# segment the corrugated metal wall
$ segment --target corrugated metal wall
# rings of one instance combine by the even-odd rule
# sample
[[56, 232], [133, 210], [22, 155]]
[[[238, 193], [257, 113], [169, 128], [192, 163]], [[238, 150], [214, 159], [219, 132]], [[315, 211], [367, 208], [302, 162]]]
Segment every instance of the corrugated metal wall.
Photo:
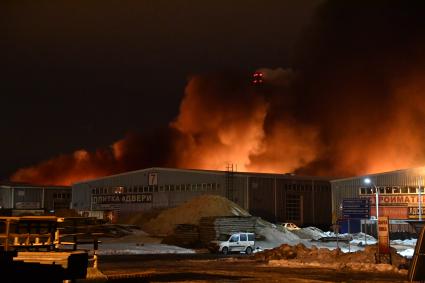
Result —
[[[331, 181], [332, 191], [332, 211], [336, 217], [341, 217], [341, 206], [344, 198], [359, 198], [359, 188], [368, 186], [365, 182], [365, 178], [369, 178], [374, 185], [378, 187], [393, 186], [413, 186], [424, 185], [425, 167], [415, 168], [375, 174], [367, 175], [350, 178], [335, 180]], [[422, 183], [420, 183], [420, 178], [422, 178]]]
[[[192, 198], [204, 194], [215, 194], [225, 196], [225, 175], [212, 172], [182, 170], [158, 168], [151, 168], [103, 178], [73, 185], [72, 203], [72, 207], [79, 210], [95, 210], [100, 209], [105, 210], [118, 209], [121, 216], [136, 211], [149, 210], [153, 208], [172, 207], [179, 205]], [[126, 191], [125, 195], [135, 195], [148, 193], [152, 195], [152, 201], [144, 203], [129, 203], [97, 205], [92, 204], [93, 189], [108, 189], [107, 194], [112, 194], [113, 187], [124, 187]], [[149, 185], [149, 178], [150, 174], [156, 174], [156, 185]]]
[[50, 210], [55, 208], [54, 204], [56, 201], [56, 208], [70, 208], [71, 192], [72, 192], [70, 187], [59, 187], [48, 186], [44, 187], [16, 185], [8, 185], [6, 186], [0, 186], [0, 204], [2, 208], [17, 209], [43, 209]]
[[12, 188], [6, 187], [0, 187], [0, 204], [1, 208], [6, 209], [12, 208], [13, 207], [12, 200]]
[[[330, 185], [329, 181], [314, 180], [304, 177], [282, 177], [283, 175], [213, 171], [183, 170], [162, 168], [150, 168], [146, 169], [79, 183], [73, 185], [72, 203], [73, 207], [79, 210], [102, 209], [106, 210], [110, 208], [117, 209], [123, 214], [135, 211], [148, 210], [152, 208], [177, 206], [194, 197], [203, 194], [215, 194], [227, 197], [231, 188], [231, 200], [247, 210], [252, 214], [273, 222], [286, 222], [286, 197], [288, 193], [302, 195], [303, 201], [302, 212], [304, 219], [298, 224], [327, 224], [331, 222], [331, 204]], [[127, 188], [138, 187], [148, 187], [148, 178], [151, 173], [156, 173], [158, 184], [153, 193], [153, 199], [151, 203], [125, 203], [117, 205], [93, 206], [91, 200], [94, 188], [111, 188], [115, 186], [122, 186]], [[196, 189], [188, 191], [161, 191], [161, 187], [176, 186], [182, 184], [195, 185]], [[215, 190], [204, 189], [204, 184], [214, 184]]]
[[[249, 188], [249, 205], [251, 213], [272, 222], [295, 222], [300, 225], [305, 225], [328, 226], [331, 222], [331, 192], [330, 183], [326, 181], [320, 181], [300, 179], [287, 179], [279, 177], [274, 178], [254, 177], [250, 177]], [[289, 219], [288, 212], [287, 201], [289, 196], [299, 197], [301, 201], [300, 208], [300, 220]]]

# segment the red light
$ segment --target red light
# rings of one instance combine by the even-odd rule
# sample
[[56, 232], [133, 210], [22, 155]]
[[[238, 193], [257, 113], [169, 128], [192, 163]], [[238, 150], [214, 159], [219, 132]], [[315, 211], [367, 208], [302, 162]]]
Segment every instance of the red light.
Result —
[[258, 85], [263, 83], [262, 76], [263, 78], [263, 73], [259, 72], [256, 72], [252, 74], [253, 78], [252, 83]]

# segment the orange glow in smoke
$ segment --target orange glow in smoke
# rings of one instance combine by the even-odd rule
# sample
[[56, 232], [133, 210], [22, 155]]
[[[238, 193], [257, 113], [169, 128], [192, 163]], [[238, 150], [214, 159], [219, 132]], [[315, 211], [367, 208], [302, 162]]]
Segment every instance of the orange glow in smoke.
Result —
[[[324, 125], [313, 125], [296, 120], [290, 114], [291, 108], [285, 108], [285, 96], [280, 93], [285, 92], [294, 75], [292, 71], [279, 69], [275, 70], [261, 69], [267, 80], [267, 86], [274, 86], [278, 91], [266, 93], [259, 93], [253, 90], [249, 81], [235, 86], [225, 78], [196, 76], [190, 79], [180, 106], [180, 113], [170, 125], [168, 130], [177, 133], [169, 139], [164, 139], [167, 143], [167, 153], [161, 148], [154, 150], [150, 147], [157, 145], [159, 141], [154, 139], [151, 143], [141, 144], [128, 136], [116, 142], [110, 148], [89, 152], [81, 149], [69, 155], [61, 155], [31, 167], [20, 169], [12, 176], [11, 180], [38, 184], [55, 185], [67, 185], [80, 181], [132, 170], [155, 166], [218, 170], [226, 170], [227, 164], [234, 164], [238, 171], [248, 171], [278, 173], [293, 172], [301, 168], [310, 175], [347, 176], [380, 172], [423, 165], [425, 158], [425, 132], [418, 121], [425, 120], [425, 107], [422, 92], [425, 86], [413, 78], [394, 88], [389, 96], [385, 116], [381, 116], [381, 109], [376, 109], [376, 120], [370, 120], [368, 116], [356, 114], [356, 109], [345, 109], [337, 108], [327, 114], [333, 138], [323, 139]], [[159, 161], [154, 158], [162, 154], [164, 158]], [[140, 161], [149, 159], [154, 161], [142, 163]], [[275, 103], [281, 103], [283, 108], [277, 107]]]

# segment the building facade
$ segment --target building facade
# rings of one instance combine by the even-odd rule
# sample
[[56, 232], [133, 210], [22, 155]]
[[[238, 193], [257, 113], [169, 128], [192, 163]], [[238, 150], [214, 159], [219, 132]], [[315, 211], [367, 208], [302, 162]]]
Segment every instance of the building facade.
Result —
[[331, 187], [328, 179], [315, 177], [304, 177], [285, 174], [271, 174], [225, 171], [195, 170], [160, 168], [150, 168], [77, 183], [72, 186], [72, 207], [78, 211], [109, 211], [115, 215], [113, 218], [156, 208], [165, 208], [178, 206], [194, 197], [204, 194], [210, 194], [224, 196], [236, 203], [253, 215], [261, 217], [272, 222], [293, 222], [299, 225], [307, 225], [326, 226], [331, 224]]
[[417, 220], [420, 216], [425, 217], [422, 207], [422, 203], [425, 203], [424, 185], [425, 167], [419, 167], [417, 168], [407, 169], [342, 179], [334, 180], [331, 181], [332, 191], [332, 211], [339, 217], [341, 217], [341, 211], [343, 200], [347, 198], [367, 198], [370, 202], [370, 218], [376, 216], [376, 197], [378, 192], [378, 216], [387, 216], [391, 219], [400, 220]]
[[46, 211], [54, 211], [58, 209], [69, 209], [71, 200], [71, 187], [67, 186], [41, 186], [18, 183], [4, 183], [0, 183], [0, 209], [6, 210], [25, 211], [33, 210]]

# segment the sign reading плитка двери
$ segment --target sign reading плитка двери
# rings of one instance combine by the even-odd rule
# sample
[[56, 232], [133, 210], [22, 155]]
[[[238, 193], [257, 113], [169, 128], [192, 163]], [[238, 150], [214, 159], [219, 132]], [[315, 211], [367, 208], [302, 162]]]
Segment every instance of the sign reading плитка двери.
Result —
[[355, 219], [368, 219], [370, 216], [370, 203], [369, 199], [365, 198], [350, 198], [348, 199], [343, 199], [342, 206], [342, 214], [344, 218]]

